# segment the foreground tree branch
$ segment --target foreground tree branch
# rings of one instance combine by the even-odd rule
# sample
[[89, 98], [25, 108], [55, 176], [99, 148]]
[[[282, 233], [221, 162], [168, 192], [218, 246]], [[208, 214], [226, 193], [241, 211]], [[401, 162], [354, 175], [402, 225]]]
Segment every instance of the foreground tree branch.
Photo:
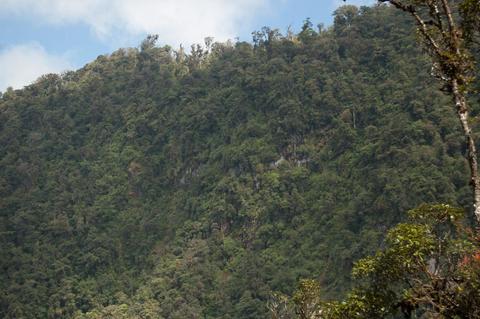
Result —
[[[458, 11], [458, 1], [442, 0], [423, 0], [419, 1], [403, 0], [377, 0], [381, 3], [387, 3], [411, 15], [415, 20], [420, 36], [423, 41], [428, 52], [432, 58], [435, 76], [445, 83], [445, 88], [453, 98], [455, 109], [465, 137], [468, 151], [467, 158], [470, 170], [470, 182], [474, 199], [474, 212], [477, 224], [480, 224], [480, 184], [476, 146], [469, 120], [469, 106], [467, 101], [468, 85], [473, 80], [473, 64], [471, 55], [468, 50], [466, 34], [471, 34], [473, 26], [468, 24], [456, 22], [453, 13]], [[469, 2], [480, 2], [477, 0], [464, 0], [461, 4]], [[472, 12], [463, 12], [463, 16]]]

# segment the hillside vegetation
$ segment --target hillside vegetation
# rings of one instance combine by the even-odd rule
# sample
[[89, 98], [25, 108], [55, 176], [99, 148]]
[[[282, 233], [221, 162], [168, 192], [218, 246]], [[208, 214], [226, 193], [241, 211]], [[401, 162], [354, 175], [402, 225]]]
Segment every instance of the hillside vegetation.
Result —
[[196, 47], [188, 54], [155, 45], [155, 37], [148, 37], [138, 49], [123, 49], [98, 58], [78, 71], [44, 76], [23, 90], [7, 90], [0, 99], [0, 318], [268, 318], [266, 303], [272, 291], [292, 294], [300, 278], [315, 278], [321, 282], [324, 296], [337, 299], [350, 285], [352, 262], [377, 250], [388, 228], [405, 218], [403, 212], [427, 201], [469, 207], [468, 167], [465, 161], [463, 139], [448, 96], [443, 95], [429, 73], [430, 63], [415, 40], [415, 32], [408, 18], [385, 6], [371, 8], [346, 6], [337, 10], [333, 27], [316, 29], [308, 20], [300, 33], [283, 35], [267, 28], [253, 34], [253, 43], [210, 43]]

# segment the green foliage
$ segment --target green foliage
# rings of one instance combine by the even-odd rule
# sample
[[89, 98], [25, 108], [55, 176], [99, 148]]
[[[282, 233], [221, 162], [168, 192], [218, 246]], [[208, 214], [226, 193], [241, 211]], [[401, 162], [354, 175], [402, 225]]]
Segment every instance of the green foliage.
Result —
[[[354, 266], [353, 275], [357, 281], [356, 286], [343, 302], [323, 302], [321, 306], [322, 318], [395, 318], [401, 313], [407, 318], [415, 318], [422, 316], [429, 318], [478, 318], [480, 302], [477, 289], [480, 284], [480, 261], [478, 253], [480, 249], [479, 243], [461, 223], [462, 210], [448, 205], [423, 205], [409, 212], [410, 221], [396, 226], [389, 231], [385, 248], [374, 255], [360, 260]], [[299, 294], [306, 290], [301, 286]]]
[[466, 39], [469, 44], [477, 40], [479, 36], [480, 32], [480, 2], [477, 0], [463, 0], [460, 4], [460, 12], [463, 19], [462, 24], [464, 35]]
[[319, 314], [321, 308], [320, 307], [321, 304], [320, 293], [321, 290], [319, 282], [314, 280], [303, 279], [301, 280], [297, 289], [292, 298], [293, 301], [296, 306], [296, 312], [300, 318], [313, 318]]
[[[437, 91], [428, 74], [427, 61], [416, 44], [408, 19], [387, 7], [339, 9], [334, 27], [315, 31], [308, 21], [299, 35], [284, 35], [267, 28], [255, 34], [254, 43], [207, 43], [206, 47], [196, 46], [191, 54], [155, 45], [155, 37], [146, 38], [139, 49], [122, 49], [97, 59], [76, 72], [45, 76], [23, 90], [8, 90], [0, 97], [0, 317], [5, 318], [199, 318], [266, 318], [270, 291], [291, 294], [300, 278], [313, 277], [320, 281], [324, 298], [339, 298], [350, 288], [352, 262], [377, 250], [388, 228], [404, 220], [401, 212], [425, 202], [444, 202], [462, 206], [468, 205], [467, 171], [458, 123], [451, 114], [448, 99]], [[419, 222], [413, 229], [398, 231], [406, 237], [400, 243], [412, 242], [409, 248], [396, 247], [400, 253], [415, 252], [428, 237], [417, 238], [432, 226]], [[428, 250], [419, 250], [407, 266], [390, 256], [400, 266], [415, 270], [417, 260], [425, 260]], [[372, 267], [382, 259], [380, 255], [362, 274], [373, 276]]]

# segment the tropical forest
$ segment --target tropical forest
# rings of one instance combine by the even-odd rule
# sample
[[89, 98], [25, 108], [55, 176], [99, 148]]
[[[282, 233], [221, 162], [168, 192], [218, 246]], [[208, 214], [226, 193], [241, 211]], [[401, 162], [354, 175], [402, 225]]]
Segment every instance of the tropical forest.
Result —
[[76, 71], [44, 75], [22, 89], [9, 88], [0, 94], [0, 318], [151, 319], [261, 319], [480, 318], [480, 179], [476, 154], [480, 144], [480, 36], [480, 2], [476, 0], [382, 0], [370, 6], [357, 6], [347, 1], [334, 12], [334, 23], [326, 27], [306, 18], [298, 33], [265, 27], [253, 32], [250, 41], [217, 42], [210, 38], [187, 49], [158, 44], [158, 35], [150, 35], [134, 48], [122, 48], [97, 58]]

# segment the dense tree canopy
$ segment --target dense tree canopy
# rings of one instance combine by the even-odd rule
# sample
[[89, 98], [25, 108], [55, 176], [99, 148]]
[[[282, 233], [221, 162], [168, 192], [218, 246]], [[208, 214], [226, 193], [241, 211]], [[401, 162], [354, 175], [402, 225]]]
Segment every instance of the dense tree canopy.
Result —
[[385, 6], [371, 8], [346, 6], [335, 11], [335, 23], [331, 28], [317, 30], [307, 20], [300, 34], [283, 36], [277, 31], [266, 28], [254, 33], [254, 43], [208, 43], [204, 46], [195, 46], [189, 54], [155, 45], [155, 37], [148, 37], [138, 49], [123, 49], [101, 57], [75, 72], [45, 76], [23, 90], [7, 90], [0, 99], [0, 318], [266, 318], [271, 292], [292, 293], [300, 278], [312, 277], [321, 282], [322, 294], [330, 299], [341, 296], [349, 286], [352, 262], [378, 249], [388, 228], [404, 219], [402, 212], [427, 201], [469, 207], [468, 165], [465, 160], [461, 131], [447, 97], [440, 91], [428, 71], [429, 60], [416, 45], [413, 28], [408, 18]]
[[355, 263], [352, 273], [357, 282], [344, 301], [327, 302], [322, 300], [318, 282], [314, 280], [302, 280], [291, 302], [286, 298], [281, 299], [283, 303], [277, 303], [271, 310], [274, 316], [281, 318], [320, 319], [409, 318], [480, 318], [480, 247], [479, 238], [472, 229], [466, 228], [464, 221], [464, 210], [443, 204], [431, 205], [425, 204], [409, 212], [409, 221], [396, 226], [389, 231], [386, 237], [386, 247], [372, 256], [362, 259]]
[[469, 91], [476, 76], [474, 58], [471, 47], [478, 48], [478, 43], [474, 43], [474, 39], [478, 37], [478, 19], [480, 5], [478, 0], [451, 1], [447, 0], [379, 0], [380, 3], [387, 3], [411, 16], [416, 26], [420, 39], [433, 62], [431, 74], [443, 82], [443, 90], [451, 95], [456, 112], [461, 125], [467, 148], [467, 158], [470, 170], [470, 184], [472, 189], [474, 214], [479, 225], [480, 223], [480, 178], [475, 140], [470, 123], [470, 104], [468, 100]]

